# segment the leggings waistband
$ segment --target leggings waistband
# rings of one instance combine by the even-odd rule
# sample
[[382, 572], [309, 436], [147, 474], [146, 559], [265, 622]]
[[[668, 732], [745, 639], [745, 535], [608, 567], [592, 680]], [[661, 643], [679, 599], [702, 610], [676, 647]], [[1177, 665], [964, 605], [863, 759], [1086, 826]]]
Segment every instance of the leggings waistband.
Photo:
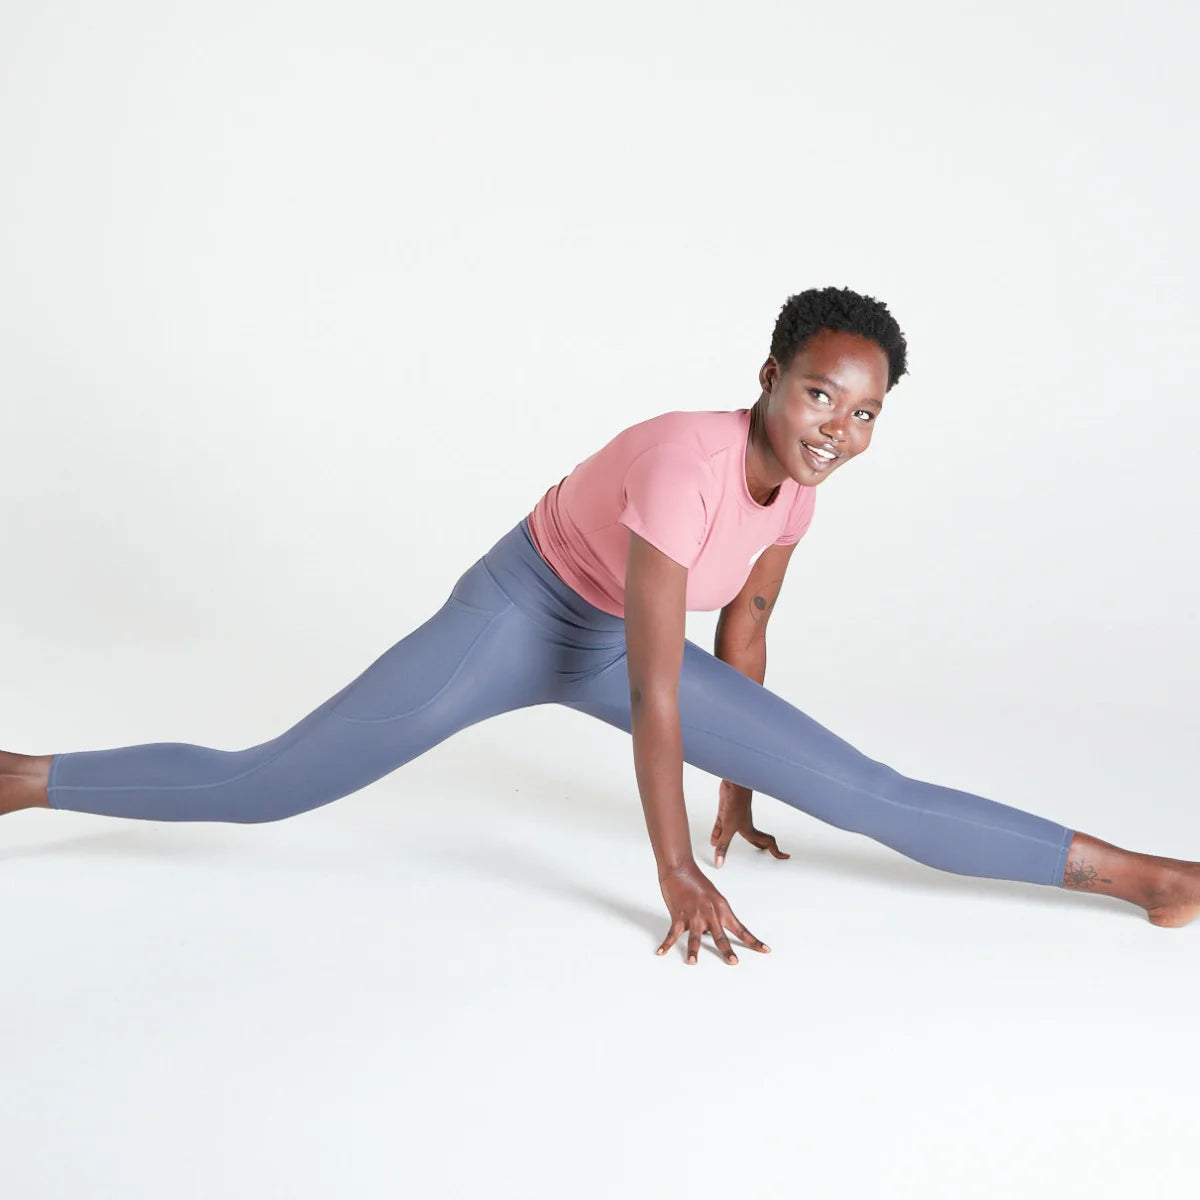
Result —
[[529, 529], [527, 516], [505, 534], [482, 557], [483, 564], [504, 592], [538, 624], [552, 628], [564, 623], [579, 631], [592, 631], [597, 634], [624, 639], [625, 618], [605, 612], [589, 602], [557, 576], [537, 549]]

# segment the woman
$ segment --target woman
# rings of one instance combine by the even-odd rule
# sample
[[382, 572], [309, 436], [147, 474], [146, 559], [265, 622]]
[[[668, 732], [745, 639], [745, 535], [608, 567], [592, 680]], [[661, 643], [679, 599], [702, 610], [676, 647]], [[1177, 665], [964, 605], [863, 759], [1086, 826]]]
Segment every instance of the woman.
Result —
[[[816, 487], [868, 447], [887, 392], [906, 371], [906, 342], [885, 304], [846, 289], [824, 288], [792, 295], [781, 310], [759, 378], [762, 392], [751, 410], [665, 413], [624, 430], [543, 495], [533, 510], [460, 577], [441, 609], [295, 726], [268, 742], [235, 752], [170, 742], [41, 756], [0, 754], [0, 813], [35, 806], [145, 819], [262, 822], [293, 816], [360, 789], [465, 727], [501, 712], [544, 703], [563, 704], [631, 732], [635, 771], [671, 927], [657, 954], [688, 933], [687, 962], [694, 965], [706, 931], [730, 964], [738, 962], [725, 930], [761, 953], [769, 949], [741, 923], [692, 857], [682, 787], [684, 760], [722, 779], [712, 843], [718, 868], [735, 834], [787, 858], [751, 821], [751, 792], [764, 792], [841, 828], [863, 833], [925, 864], [956, 873], [1102, 892], [1142, 906], [1157, 926], [1183, 926], [1200, 910], [1200, 864], [1129, 852], [1044, 818], [968, 793], [908, 778], [859, 752], [764, 686], [765, 631], [792, 553], [811, 520]], [[715, 657], [685, 638], [685, 611], [720, 609]]]

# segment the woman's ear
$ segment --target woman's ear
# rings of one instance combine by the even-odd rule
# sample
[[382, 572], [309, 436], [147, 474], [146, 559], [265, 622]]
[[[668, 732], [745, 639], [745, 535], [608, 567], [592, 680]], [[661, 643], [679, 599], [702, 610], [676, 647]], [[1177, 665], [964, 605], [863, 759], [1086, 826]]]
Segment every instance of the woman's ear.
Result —
[[770, 395], [779, 375], [779, 365], [773, 356], [769, 356], [760, 369], [759, 382], [764, 394]]

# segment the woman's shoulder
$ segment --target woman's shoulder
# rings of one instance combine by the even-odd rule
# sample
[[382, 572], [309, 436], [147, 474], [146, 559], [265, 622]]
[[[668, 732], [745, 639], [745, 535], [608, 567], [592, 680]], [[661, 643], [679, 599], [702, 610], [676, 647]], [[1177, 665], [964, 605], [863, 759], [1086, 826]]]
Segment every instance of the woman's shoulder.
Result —
[[663, 435], [714, 434], [718, 435], [737, 430], [739, 421], [747, 410], [670, 410], [644, 419], [629, 426], [623, 432], [641, 431]]
[[609, 445], [616, 445], [629, 456], [657, 446], [672, 445], [705, 460], [737, 440], [740, 434], [740, 422], [745, 410], [670, 410], [645, 419], [623, 429], [611, 439]]

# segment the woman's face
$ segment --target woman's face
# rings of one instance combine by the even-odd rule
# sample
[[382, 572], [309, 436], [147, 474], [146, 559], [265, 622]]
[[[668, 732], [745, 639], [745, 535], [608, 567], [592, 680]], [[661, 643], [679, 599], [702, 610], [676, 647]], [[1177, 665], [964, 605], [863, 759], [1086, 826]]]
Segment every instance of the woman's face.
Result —
[[888, 375], [888, 356], [875, 341], [860, 335], [823, 328], [811, 337], [784, 372], [773, 357], [769, 357], [760, 370], [760, 383], [768, 398], [764, 424], [771, 450], [787, 474], [801, 484], [815, 486], [868, 447], [884, 399]]

